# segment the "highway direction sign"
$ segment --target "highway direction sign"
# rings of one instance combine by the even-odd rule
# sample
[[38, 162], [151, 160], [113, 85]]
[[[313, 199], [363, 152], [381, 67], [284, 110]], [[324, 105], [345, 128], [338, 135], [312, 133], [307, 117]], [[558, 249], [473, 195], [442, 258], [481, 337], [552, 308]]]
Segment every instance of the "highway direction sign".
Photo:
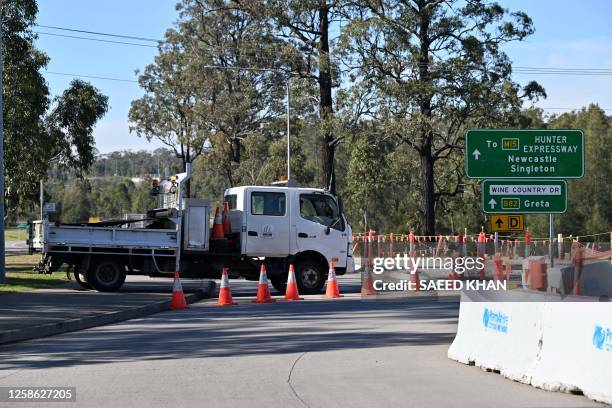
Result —
[[484, 213], [564, 213], [567, 208], [567, 184], [565, 180], [484, 180], [482, 186], [482, 204]]
[[466, 135], [466, 173], [469, 178], [581, 178], [584, 174], [584, 136], [582, 130], [469, 130]]
[[490, 232], [522, 232], [524, 229], [524, 215], [520, 214], [499, 214], [490, 216]]

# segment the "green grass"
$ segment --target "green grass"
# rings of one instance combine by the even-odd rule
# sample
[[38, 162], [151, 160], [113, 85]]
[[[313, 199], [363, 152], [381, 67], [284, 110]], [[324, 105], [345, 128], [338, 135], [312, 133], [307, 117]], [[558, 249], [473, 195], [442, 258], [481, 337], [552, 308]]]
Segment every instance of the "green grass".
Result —
[[52, 275], [40, 274], [32, 271], [33, 266], [38, 263], [40, 255], [10, 255], [6, 257], [6, 284], [0, 284], [0, 294], [5, 293], [11, 293], [29, 291], [35, 289], [52, 287], [66, 282], [67, 280], [65, 271], [54, 272]]
[[5, 241], [26, 241], [27, 239], [27, 230], [20, 229], [14, 228], [10, 228], [12, 229], [5, 229]]

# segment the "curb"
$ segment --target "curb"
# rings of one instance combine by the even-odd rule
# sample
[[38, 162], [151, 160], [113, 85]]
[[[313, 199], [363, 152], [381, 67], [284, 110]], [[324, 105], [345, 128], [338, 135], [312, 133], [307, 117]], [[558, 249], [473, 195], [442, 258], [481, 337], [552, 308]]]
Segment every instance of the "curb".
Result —
[[[115, 312], [110, 312], [98, 315], [66, 320], [60, 322], [44, 324], [21, 329], [11, 330], [0, 333], [0, 345], [2, 345], [39, 338], [47, 337], [70, 332], [111, 324], [145, 316], [154, 314], [166, 310], [170, 310], [171, 300], [166, 300]], [[199, 290], [193, 293], [186, 294], [185, 299], [188, 304], [194, 303], [211, 295], [215, 291], [216, 287], [215, 282], [211, 280], [207, 288]]]

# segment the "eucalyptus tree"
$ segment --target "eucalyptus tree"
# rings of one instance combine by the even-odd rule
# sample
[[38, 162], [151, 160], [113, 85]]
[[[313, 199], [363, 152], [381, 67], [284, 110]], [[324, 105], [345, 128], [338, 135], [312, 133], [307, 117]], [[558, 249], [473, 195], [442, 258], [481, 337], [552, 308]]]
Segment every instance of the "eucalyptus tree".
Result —
[[26, 212], [37, 200], [39, 181], [45, 178], [52, 165], [57, 165], [74, 170], [79, 174], [87, 171], [94, 161], [95, 144], [93, 137], [93, 127], [108, 109], [108, 98], [90, 84], [79, 80], [72, 81], [69, 87], [59, 96], [52, 98], [47, 84], [41, 72], [48, 64], [49, 58], [34, 46], [36, 35], [32, 30], [38, 10], [36, 0], [4, 0], [2, 4], [3, 66], [4, 72], [3, 95], [5, 182], [5, 199], [7, 203], [7, 214], [11, 211]]
[[133, 102], [130, 114], [133, 131], [150, 139], [155, 137], [171, 148], [184, 163], [191, 162], [203, 153], [206, 140], [212, 141], [215, 157], [230, 185], [235, 183], [233, 173], [241, 159], [241, 141], [285, 112], [283, 101], [286, 77], [281, 64], [265, 58], [277, 42], [271, 34], [271, 28], [266, 21], [253, 17], [232, 0], [184, 0], [176, 6], [180, 15], [175, 28], [168, 30], [154, 63], [148, 66], [139, 80], [146, 92], [145, 96]]
[[[545, 96], [543, 88], [534, 81], [522, 87], [513, 81], [511, 61], [502, 49], [504, 44], [523, 40], [534, 32], [532, 20], [522, 11], [511, 12], [496, 3], [483, 0], [454, 1], [450, 0], [360, 0], [347, 2], [345, 6], [350, 7], [350, 21], [343, 27], [338, 49], [343, 51], [342, 60], [357, 85], [365, 83], [374, 91], [369, 105], [374, 107], [367, 120], [376, 120], [383, 125], [388, 136], [411, 147], [419, 156], [422, 232], [427, 235], [435, 234], [435, 209], [440, 200], [460, 193], [463, 175], [463, 157], [458, 153], [462, 150], [464, 133], [468, 126], [489, 126], [502, 125], [517, 116], [524, 100]], [[436, 172], [445, 171], [445, 180], [437, 179]]]
[[318, 104], [318, 121], [320, 136], [320, 144], [321, 182], [334, 193], [336, 189], [335, 162], [336, 147], [344, 140], [346, 133], [337, 132], [334, 111], [334, 89], [340, 86], [340, 74], [335, 60], [332, 56], [333, 41], [331, 36], [343, 18], [341, 2], [334, 0], [270, 0], [263, 2], [255, 2], [243, 1], [242, 3], [250, 5], [257, 15], [258, 3], [262, 3], [265, 16], [274, 22], [276, 37], [285, 42], [288, 55], [293, 55], [292, 68], [294, 74], [306, 81], [306, 85], [316, 87], [317, 91], [315, 98]]

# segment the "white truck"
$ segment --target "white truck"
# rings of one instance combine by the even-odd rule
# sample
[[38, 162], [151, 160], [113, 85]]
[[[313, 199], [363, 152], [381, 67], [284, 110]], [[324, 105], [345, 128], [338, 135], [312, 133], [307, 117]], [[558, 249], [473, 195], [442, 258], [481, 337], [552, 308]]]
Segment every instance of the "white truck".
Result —
[[[220, 278], [222, 267], [229, 267], [230, 277], [242, 277], [248, 280], [258, 280], [260, 264], [264, 262], [273, 287], [284, 293], [289, 263], [294, 264], [299, 289], [305, 294], [321, 292], [326, 279], [329, 262], [333, 261], [338, 275], [354, 271], [354, 261], [352, 257], [352, 230], [342, 212], [342, 201], [325, 190], [284, 186], [247, 186], [228, 188], [223, 195], [230, 207], [231, 233], [223, 239], [211, 239], [210, 220], [211, 208], [208, 200], [183, 198], [184, 185], [190, 176], [189, 166], [186, 172], [165, 179], [153, 186], [152, 193], [157, 196], [158, 207], [149, 211], [145, 219], [107, 221], [100, 223], [63, 224], [51, 223], [46, 219], [33, 222], [29, 249], [42, 253], [39, 272], [52, 272], [64, 264], [71, 267], [78, 282], [85, 287], [92, 287], [99, 291], [116, 291], [123, 285], [127, 274], [170, 277], [177, 269], [183, 278]], [[144, 229], [132, 226], [144, 222]]]

